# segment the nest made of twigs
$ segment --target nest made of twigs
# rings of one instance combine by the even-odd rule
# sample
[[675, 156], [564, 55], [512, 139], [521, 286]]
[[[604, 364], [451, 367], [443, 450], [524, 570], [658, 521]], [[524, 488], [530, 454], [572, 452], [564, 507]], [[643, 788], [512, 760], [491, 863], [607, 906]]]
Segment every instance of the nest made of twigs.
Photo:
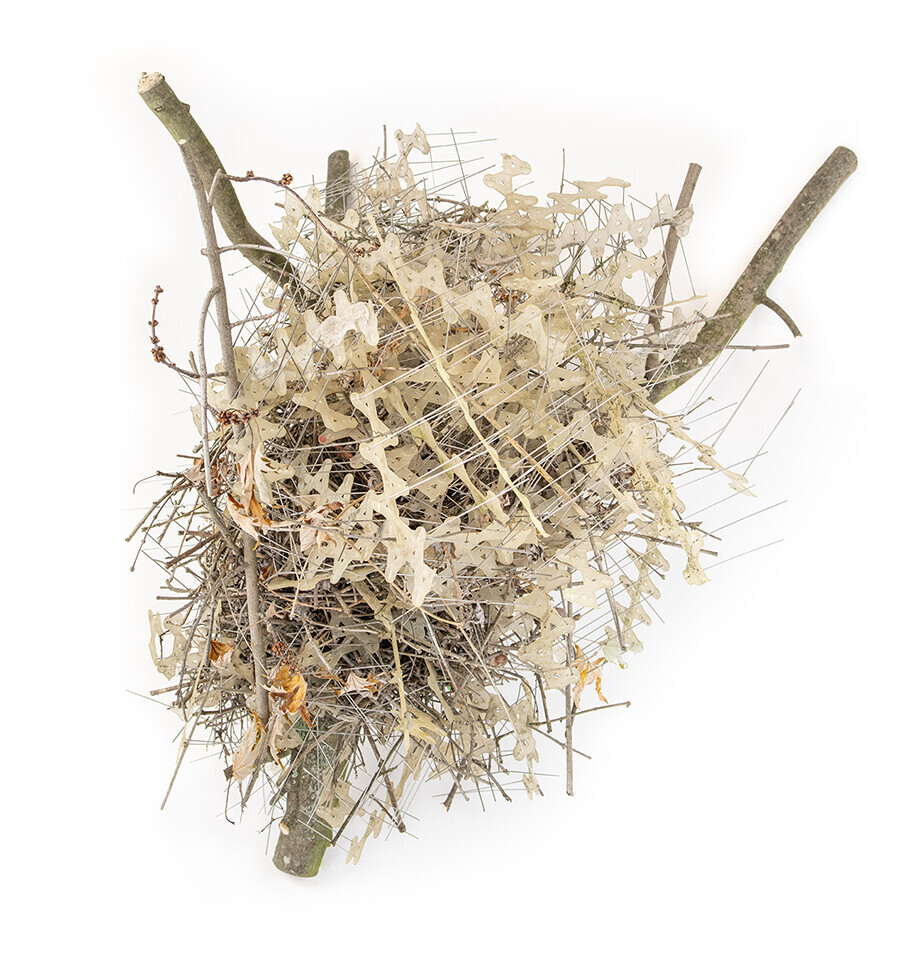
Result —
[[[502, 196], [500, 205], [442, 198], [429, 182], [446, 168], [418, 127], [411, 137], [398, 133], [399, 154], [353, 176], [345, 210], [329, 218], [318, 190], [286, 190], [275, 236], [297, 270], [293, 288], [265, 287], [262, 313], [244, 323], [234, 352], [241, 392], [231, 397], [216, 369], [204, 379], [195, 419], [206, 440], [147, 516], [143, 530], [180, 599], [177, 611], [151, 615], [151, 653], [186, 724], [206, 729], [227, 758], [230, 782], [270, 781], [269, 802], [278, 804], [290, 771], [302, 765], [318, 785], [309, 818], [335, 840], [352, 833], [350, 857], [387, 825], [404, 830], [408, 794], [423, 776], [447, 778], [449, 807], [459, 791], [481, 787], [506, 796], [515, 781], [531, 793], [541, 792], [534, 772], [538, 724], [550, 715], [545, 693], [566, 690], [558, 721], [569, 724], [584, 694], [605, 701], [601, 670], [641, 646], [636, 632], [665, 568], [664, 546], [683, 548], [688, 582], [706, 580], [698, 559], [702, 537], [674, 490], [672, 461], [680, 449], [691, 449], [709, 469], [719, 469], [710, 447], [692, 441], [677, 418], [664, 416], [648, 401], [648, 385], [699, 322], [693, 301], [654, 309], [651, 284], [663, 269], [662, 256], [645, 252], [651, 232], [686, 231], [690, 209], [675, 210], [665, 197], [652, 209], [629, 201], [624, 180], [567, 183], [543, 204], [513, 186], [530, 166], [510, 155], [484, 183]], [[241, 544], [243, 532], [255, 540], [258, 609], [251, 609]], [[254, 662], [250, 617], [265, 631], [265, 662]], [[269, 716], [256, 709], [256, 676], [267, 684]], [[419, 152], [435, 164], [417, 172]]]

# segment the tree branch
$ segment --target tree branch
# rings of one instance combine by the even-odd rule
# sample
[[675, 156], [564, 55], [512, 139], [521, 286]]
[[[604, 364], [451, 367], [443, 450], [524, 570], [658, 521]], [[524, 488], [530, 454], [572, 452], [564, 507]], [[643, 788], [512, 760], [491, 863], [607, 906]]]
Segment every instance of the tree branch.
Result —
[[[195, 164], [190, 147], [186, 140], [180, 140], [178, 144], [195, 194], [206, 243], [206, 254], [210, 268], [217, 326], [222, 354], [222, 360], [227, 378], [227, 388], [231, 397], [236, 397], [240, 390], [234, 353], [226, 290], [210, 202]], [[256, 690], [256, 710], [262, 723], [267, 723], [269, 711], [269, 699], [265, 677], [266, 647], [261, 621], [258, 572], [258, 565], [255, 553], [255, 541], [245, 530], [242, 534], [243, 558], [251, 648]], [[243, 429], [235, 425], [235, 435]]]
[[281, 823], [281, 832], [277, 842], [272, 861], [278, 869], [293, 876], [304, 877], [313, 877], [317, 875], [325, 852], [332, 840], [332, 831], [330, 826], [314, 814], [322, 788], [321, 778], [315, 772], [318, 768], [318, 749], [311, 751], [313, 770], [304, 761], [296, 764], [287, 778], [285, 787], [286, 807]]
[[338, 150], [331, 153], [328, 158], [327, 179], [325, 194], [325, 213], [328, 218], [337, 221], [342, 220], [346, 210], [350, 189], [349, 179], [350, 167], [349, 151], [344, 150]]
[[[142, 74], [138, 86], [138, 93], [177, 142], [185, 141], [207, 197], [219, 170], [224, 170], [223, 164], [206, 136], [190, 113], [190, 107], [178, 98], [160, 73]], [[292, 264], [254, 229], [247, 219], [231, 182], [224, 176], [218, 178], [217, 189], [213, 191], [212, 205], [227, 236], [234, 245], [253, 245], [241, 251], [246, 258], [279, 285], [290, 287], [291, 293], [296, 294], [298, 279]]]
[[756, 306], [766, 302], [767, 289], [782, 269], [794, 248], [820, 212], [857, 166], [857, 158], [849, 148], [837, 147], [805, 186], [756, 253], [712, 318], [707, 320], [693, 343], [684, 345], [667, 365], [663, 375], [649, 388], [650, 400], [658, 402], [695, 374], [718, 355], [739, 331]]

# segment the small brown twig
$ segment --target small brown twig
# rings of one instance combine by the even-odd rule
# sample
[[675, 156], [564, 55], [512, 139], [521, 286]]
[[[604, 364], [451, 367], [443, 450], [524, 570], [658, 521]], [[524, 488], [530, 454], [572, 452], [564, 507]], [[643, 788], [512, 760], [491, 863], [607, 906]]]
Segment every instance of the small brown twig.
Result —
[[801, 337], [802, 335], [794, 321], [786, 311], [777, 303], [765, 294], [761, 298], [760, 303], [775, 312], [783, 321], [791, 332], [794, 337]]
[[[255, 175], [250, 172], [246, 176], [225, 175], [229, 181], [241, 183], [250, 182], [261, 182], [286, 189], [302, 206], [308, 215], [319, 228], [323, 230], [348, 258], [355, 264], [356, 260], [354, 254], [324, 221], [309, 203], [295, 190], [291, 187], [286, 174], [279, 180], [267, 177]], [[257, 249], [257, 245], [237, 244], [237, 248]], [[368, 279], [362, 274], [363, 280]], [[301, 258], [304, 262], [306, 258]]]
[[[631, 704], [631, 700], [598, 705], [595, 707], [587, 708], [583, 710], [573, 710], [573, 717], [601, 710], [624, 706], [628, 708]], [[531, 721], [527, 725], [534, 727], [543, 725], [546, 721]], [[564, 721], [567, 716], [552, 718], [551, 723]]]
[[163, 289], [160, 285], [156, 285], [152, 301], [152, 315], [149, 325], [151, 329], [150, 340], [152, 344], [151, 354], [155, 362], [162, 364], [189, 378], [198, 379], [199, 374], [181, 368], [167, 357], [164, 348], [160, 346], [160, 341], [156, 332], [159, 322], [156, 318], [156, 312]]
[[156, 330], [158, 323], [156, 316], [156, 312], [159, 301], [160, 295], [164, 290], [159, 284], [154, 289], [152, 301], [152, 316], [149, 325], [152, 330], [150, 338], [152, 345], [152, 355], [157, 362], [162, 362], [167, 359], [164, 350], [158, 346], [160, 341], [156, 334]]

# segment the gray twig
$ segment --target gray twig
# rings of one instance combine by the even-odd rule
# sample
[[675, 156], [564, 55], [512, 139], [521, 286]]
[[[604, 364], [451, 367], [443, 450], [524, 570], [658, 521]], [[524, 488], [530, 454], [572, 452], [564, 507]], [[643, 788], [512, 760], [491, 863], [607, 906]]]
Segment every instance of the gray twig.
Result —
[[857, 167], [857, 158], [850, 149], [841, 146], [836, 148], [799, 193], [755, 254], [713, 317], [707, 319], [694, 341], [681, 347], [657, 379], [653, 380], [649, 392], [651, 401], [658, 402], [718, 356], [739, 331], [756, 306], [765, 302], [767, 289], [783, 268], [794, 248], [821, 211]]
[[[676, 226], [670, 225], [664, 248], [664, 263], [663, 268], [654, 286], [651, 305], [658, 311], [652, 314], [650, 322], [656, 332], [661, 329], [662, 308], [665, 302], [669, 278], [680, 238]], [[676, 208], [680, 210], [690, 206], [695, 186], [702, 168], [699, 164], [690, 163]], [[660, 363], [660, 355], [654, 351], [647, 356], [645, 368], [646, 379], [651, 379]]]
[[[221, 346], [222, 360], [227, 377], [227, 389], [231, 397], [236, 397], [240, 390], [233, 348], [233, 344], [225, 284], [211, 208], [187, 141], [180, 140], [179, 145], [195, 194], [205, 236], [206, 254], [210, 268], [217, 327]], [[255, 541], [251, 535], [243, 531], [242, 536], [243, 559], [251, 652], [252, 651], [256, 691], [256, 710], [262, 723], [267, 723], [269, 711], [269, 699], [266, 682], [266, 644], [261, 622], [259, 593], [258, 566], [255, 554]], [[236, 424], [235, 433], [239, 434], [242, 428]]]

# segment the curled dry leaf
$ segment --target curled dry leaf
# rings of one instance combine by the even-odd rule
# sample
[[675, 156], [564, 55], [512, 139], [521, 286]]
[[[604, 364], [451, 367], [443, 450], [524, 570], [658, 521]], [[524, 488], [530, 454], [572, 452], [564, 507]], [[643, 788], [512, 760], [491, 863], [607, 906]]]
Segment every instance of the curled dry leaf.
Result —
[[286, 663], [281, 663], [272, 679], [272, 685], [268, 687], [269, 692], [284, 701], [280, 709], [287, 715], [299, 714], [308, 725], [312, 726], [312, 718], [306, 706], [307, 683], [300, 673], [296, 672]]
[[236, 649], [235, 644], [222, 641], [215, 638], [211, 638], [210, 643], [209, 658], [213, 665], [219, 667], [228, 667]]
[[226, 512], [237, 525], [245, 532], [251, 535], [254, 539], [258, 540], [261, 529], [271, 526], [271, 521], [253, 494], [249, 497], [249, 508], [245, 507], [228, 493], [226, 500]]
[[186, 477], [193, 483], [204, 483], [206, 479], [203, 460], [198, 458], [193, 461], [193, 465], [184, 472]]
[[595, 681], [595, 689], [600, 701], [608, 702], [601, 689], [601, 665], [607, 661], [605, 657], [598, 658], [592, 661], [584, 655], [579, 645], [574, 644], [575, 656], [573, 663], [574, 668], [579, 672], [579, 679], [573, 688], [573, 701], [574, 707], [578, 707], [583, 689], [591, 683]]
[[291, 727], [291, 723], [285, 713], [278, 711], [272, 715], [269, 721], [268, 745], [270, 754], [273, 760], [277, 761], [283, 769], [283, 764], [279, 758], [279, 750], [278, 743], [287, 733]]
[[258, 716], [253, 713], [253, 723], [248, 727], [240, 740], [239, 746], [233, 756], [232, 776], [236, 781], [241, 782], [252, 772], [265, 741], [264, 729]]
[[336, 691], [338, 695], [347, 694], [361, 694], [368, 697], [374, 698], [376, 692], [383, 683], [370, 673], [366, 678], [360, 677], [351, 671], [348, 676], [342, 687]]
[[323, 528], [328, 521], [332, 513], [343, 507], [343, 502], [332, 502], [310, 510], [304, 515], [299, 537], [300, 550], [304, 552], [317, 545], [322, 545], [330, 543], [335, 544], [336, 540]]

